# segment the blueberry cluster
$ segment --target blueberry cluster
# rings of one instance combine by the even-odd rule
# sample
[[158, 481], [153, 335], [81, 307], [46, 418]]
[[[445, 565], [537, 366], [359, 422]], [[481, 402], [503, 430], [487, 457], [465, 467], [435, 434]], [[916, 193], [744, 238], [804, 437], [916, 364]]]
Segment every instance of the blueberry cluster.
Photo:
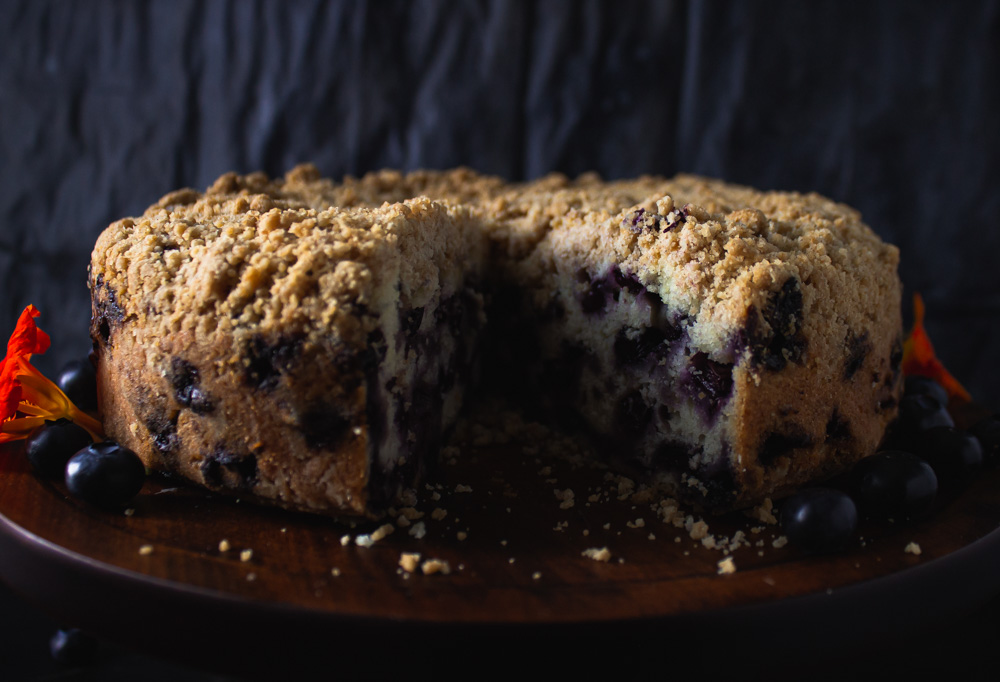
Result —
[[[145, 467], [134, 452], [112, 441], [94, 443], [87, 431], [71, 421], [63, 420], [48, 422], [28, 437], [25, 446], [27, 457], [36, 471], [45, 478], [63, 478], [70, 493], [96, 506], [107, 508], [121, 507], [134, 498], [141, 488], [145, 479]], [[96, 410], [96, 378], [93, 366], [88, 360], [69, 364], [60, 374], [58, 384], [71, 400], [83, 409]]]
[[948, 395], [940, 385], [927, 377], [907, 376], [897, 419], [890, 431], [886, 449], [860, 461], [846, 479], [845, 490], [837, 488], [812, 488], [803, 490], [787, 499], [781, 507], [781, 527], [791, 543], [807, 551], [830, 552], [846, 548], [855, 536], [859, 515], [870, 518], [903, 520], [923, 517], [929, 513], [940, 489], [957, 489], [969, 482], [983, 466], [995, 464], [1000, 458], [1000, 417], [993, 415], [980, 422], [967, 432], [956, 428], [946, 408]]

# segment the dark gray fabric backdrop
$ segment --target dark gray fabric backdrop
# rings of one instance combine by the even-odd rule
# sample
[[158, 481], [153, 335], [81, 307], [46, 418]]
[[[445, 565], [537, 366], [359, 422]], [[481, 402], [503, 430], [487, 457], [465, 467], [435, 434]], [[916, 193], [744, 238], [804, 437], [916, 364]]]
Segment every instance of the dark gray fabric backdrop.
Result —
[[139, 212], [163, 194], [182, 185], [203, 188], [225, 170], [283, 172], [300, 161], [313, 161], [328, 175], [358, 174], [382, 167], [447, 167], [462, 164], [517, 180], [556, 170], [572, 174], [593, 170], [612, 178], [648, 173], [698, 172], [764, 188], [814, 190], [858, 207], [878, 233], [902, 247], [901, 273], [908, 292], [920, 290], [928, 301], [930, 330], [948, 364], [981, 400], [996, 402], [1000, 285], [993, 263], [1000, 243], [996, 220], [1000, 206], [1000, 5], [996, 2], [556, 2], [352, 2], [216, 0], [92, 1], [0, 0], [0, 284], [3, 288], [0, 328], [5, 335], [26, 302], [35, 302], [56, 344], [43, 368], [88, 351], [85, 269], [95, 236], [113, 219]]

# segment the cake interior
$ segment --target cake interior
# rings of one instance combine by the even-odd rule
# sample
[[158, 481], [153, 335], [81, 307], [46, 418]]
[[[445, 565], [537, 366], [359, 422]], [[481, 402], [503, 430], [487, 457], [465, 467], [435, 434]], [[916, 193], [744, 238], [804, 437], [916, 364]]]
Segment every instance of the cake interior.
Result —
[[476, 384], [480, 338], [485, 325], [484, 299], [477, 287], [469, 285], [445, 297], [435, 296], [423, 306], [404, 309], [383, 316], [383, 327], [369, 334], [364, 363], [367, 399], [366, 408], [369, 455], [372, 464], [369, 489], [373, 505], [382, 506], [389, 504], [407, 488], [424, 479], [437, 461], [443, 439], [457, 421], [467, 391]]

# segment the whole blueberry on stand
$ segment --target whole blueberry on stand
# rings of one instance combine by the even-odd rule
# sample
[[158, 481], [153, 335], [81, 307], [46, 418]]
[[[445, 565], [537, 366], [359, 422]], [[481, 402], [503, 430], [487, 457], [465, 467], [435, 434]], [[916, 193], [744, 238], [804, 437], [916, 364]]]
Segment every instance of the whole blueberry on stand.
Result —
[[902, 426], [911, 430], [919, 431], [938, 426], [954, 426], [954, 421], [946, 409], [935, 397], [930, 395], [918, 394], [914, 395], [905, 395], [900, 402], [899, 413], [899, 419]]
[[145, 469], [141, 461], [134, 452], [112, 441], [106, 441], [90, 445], [72, 456], [66, 466], [65, 481], [70, 493], [96, 506], [112, 509], [124, 505], [137, 495], [145, 481]]
[[992, 415], [975, 424], [970, 430], [971, 434], [977, 437], [980, 442], [983, 452], [984, 462], [989, 465], [993, 465], [1000, 462], [1000, 416], [996, 415]]
[[946, 425], [929, 429], [923, 433], [916, 449], [918, 455], [930, 464], [942, 485], [966, 482], [970, 480], [983, 464], [983, 450], [978, 439], [971, 434]]
[[931, 395], [918, 394], [904, 395], [899, 404], [899, 413], [893, 428], [893, 447], [907, 451], [913, 451], [919, 443], [922, 433], [932, 428], [943, 426], [954, 426], [954, 421], [946, 409]]
[[793, 545], [810, 552], [833, 552], [846, 548], [854, 536], [857, 525], [858, 516], [855, 504], [849, 496], [838, 490], [826, 488], [812, 488], [802, 490], [785, 501], [781, 508], [780, 521], [783, 531]]
[[869, 516], [891, 518], [919, 517], [931, 509], [938, 490], [938, 479], [931, 466], [915, 454], [901, 451], [883, 451], [862, 460], [854, 469], [855, 495], [862, 512]]
[[928, 377], [916, 375], [910, 375], [905, 378], [904, 385], [904, 395], [920, 395], [927, 396], [935, 400], [941, 408], [947, 407], [948, 401], [948, 395], [946, 390], [936, 381]]
[[96, 369], [89, 359], [81, 359], [68, 362], [60, 372], [57, 382], [58, 386], [76, 406], [87, 412], [94, 412], [98, 411]]
[[25, 446], [26, 455], [34, 468], [41, 476], [49, 478], [63, 478], [67, 461], [78, 451], [88, 446], [92, 441], [91, 437], [83, 428], [68, 420], [61, 419], [53, 422], [49, 422], [37, 429], [26, 439]]
[[77, 629], [59, 629], [50, 640], [50, 652], [54, 660], [64, 665], [71, 666], [85, 665], [93, 662], [96, 657], [97, 642], [93, 637]]

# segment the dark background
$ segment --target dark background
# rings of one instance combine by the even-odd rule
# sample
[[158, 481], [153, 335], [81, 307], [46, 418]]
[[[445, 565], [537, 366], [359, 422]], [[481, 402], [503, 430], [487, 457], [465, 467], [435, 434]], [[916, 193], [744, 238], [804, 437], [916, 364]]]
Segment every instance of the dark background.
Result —
[[[943, 360], [981, 403], [999, 406], [1000, 277], [995, 272], [1000, 239], [1000, 2], [955, 2], [507, 2], [148, 1], [0, 0], [0, 333], [6, 335], [27, 302], [39, 307], [54, 348], [37, 363], [48, 372], [89, 350], [86, 268], [95, 238], [111, 220], [138, 213], [168, 191], [184, 186], [203, 188], [225, 171], [283, 173], [298, 162], [312, 161], [331, 177], [383, 168], [446, 168], [462, 164], [512, 179], [529, 179], [554, 170], [572, 175], [595, 170], [608, 178], [692, 171], [766, 189], [816, 191], [857, 207], [881, 237], [900, 246], [905, 296], [919, 290], [927, 302], [929, 331]], [[4, 593], [3, 618], [20, 606]], [[996, 617], [978, 616], [998, 631]]]

